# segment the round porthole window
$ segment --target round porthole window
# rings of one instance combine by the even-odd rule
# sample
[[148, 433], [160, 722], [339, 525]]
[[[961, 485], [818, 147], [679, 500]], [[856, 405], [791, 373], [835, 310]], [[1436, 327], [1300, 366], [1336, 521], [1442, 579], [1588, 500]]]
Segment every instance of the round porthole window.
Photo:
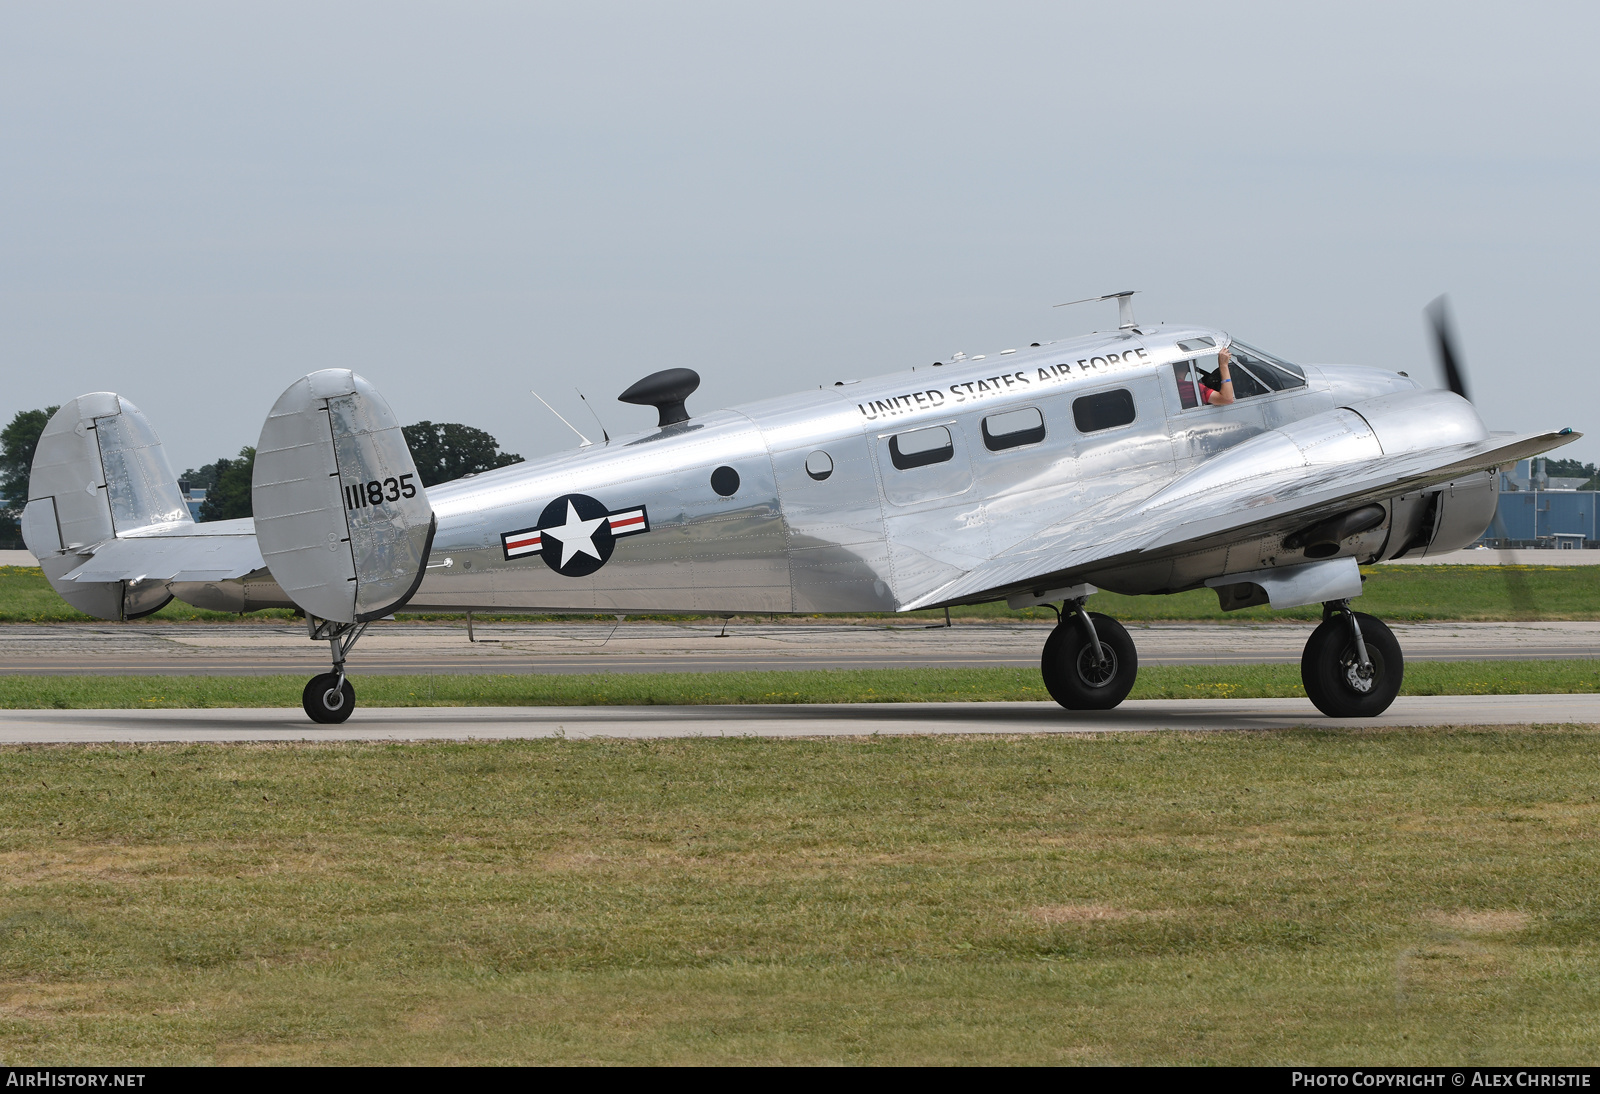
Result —
[[736, 493], [740, 484], [740, 477], [736, 470], [729, 466], [722, 466], [714, 470], [710, 480], [712, 488], [718, 495], [726, 497]]
[[817, 481], [822, 481], [828, 478], [833, 472], [833, 462], [826, 452], [819, 450], [811, 453], [806, 459], [805, 466], [808, 476]]

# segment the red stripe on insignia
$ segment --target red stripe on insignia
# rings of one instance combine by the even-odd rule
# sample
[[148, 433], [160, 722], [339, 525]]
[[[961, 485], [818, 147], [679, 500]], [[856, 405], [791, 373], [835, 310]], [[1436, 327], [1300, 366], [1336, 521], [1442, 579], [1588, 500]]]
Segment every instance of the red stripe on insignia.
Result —
[[540, 535], [536, 534], [519, 538], [508, 538], [506, 541], [506, 548], [513, 549], [539, 544], [541, 539]]
[[615, 529], [637, 524], [643, 524], [645, 519], [642, 514], [629, 516], [611, 518], [611, 527]]

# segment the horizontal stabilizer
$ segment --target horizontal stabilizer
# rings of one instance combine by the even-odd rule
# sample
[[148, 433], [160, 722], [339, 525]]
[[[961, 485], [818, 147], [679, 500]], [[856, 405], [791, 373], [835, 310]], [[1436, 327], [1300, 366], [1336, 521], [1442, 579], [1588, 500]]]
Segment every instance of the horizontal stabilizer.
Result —
[[214, 582], [240, 578], [265, 568], [253, 531], [253, 522], [248, 518], [241, 520], [186, 525], [183, 531], [160, 535], [144, 535], [112, 539], [95, 548], [91, 557], [66, 578], [76, 582], [146, 581], [155, 582]]

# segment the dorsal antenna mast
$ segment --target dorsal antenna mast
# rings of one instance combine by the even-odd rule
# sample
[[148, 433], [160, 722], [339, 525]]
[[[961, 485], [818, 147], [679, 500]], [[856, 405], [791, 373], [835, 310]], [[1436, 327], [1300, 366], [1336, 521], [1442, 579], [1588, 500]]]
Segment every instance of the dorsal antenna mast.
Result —
[[1119, 318], [1119, 329], [1138, 331], [1131, 304], [1131, 297], [1139, 290], [1126, 290], [1110, 294], [1063, 303], [1053, 306], [1058, 307], [1069, 306], [1082, 303], [1116, 300], [1118, 304]]
[[580, 448], [590, 447], [593, 443], [568, 421], [534, 390], [530, 389], [532, 394], [553, 414], [579, 437], [582, 442]]
[[589, 410], [601, 430], [605, 444], [609, 446], [609, 434], [594, 407], [588, 401], [580, 389], [574, 387], [580, 399]]

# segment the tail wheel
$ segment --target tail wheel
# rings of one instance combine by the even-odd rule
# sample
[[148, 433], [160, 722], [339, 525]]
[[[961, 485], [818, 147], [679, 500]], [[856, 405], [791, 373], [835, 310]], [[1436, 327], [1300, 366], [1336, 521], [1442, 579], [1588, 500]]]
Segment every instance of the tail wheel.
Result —
[[1330, 717], [1349, 718], [1377, 717], [1390, 706], [1400, 690], [1404, 672], [1403, 653], [1391, 630], [1378, 618], [1362, 613], [1354, 613], [1368, 654], [1370, 670], [1363, 670], [1348, 616], [1341, 613], [1330, 617], [1314, 630], [1303, 651], [1301, 670], [1306, 693], [1318, 710]]
[[1041, 660], [1041, 670], [1045, 686], [1053, 699], [1068, 710], [1101, 710], [1114, 708], [1124, 700], [1134, 685], [1138, 668], [1137, 654], [1133, 641], [1123, 626], [1108, 616], [1092, 612], [1090, 616], [1100, 643], [1102, 656], [1098, 658], [1086, 628], [1076, 615], [1066, 617], [1052, 632], [1045, 645]]
[[339, 724], [347, 720], [355, 707], [355, 698], [353, 688], [348, 679], [341, 680], [338, 673], [323, 673], [312, 678], [303, 690], [302, 702], [304, 710], [313, 721], [322, 724]]

